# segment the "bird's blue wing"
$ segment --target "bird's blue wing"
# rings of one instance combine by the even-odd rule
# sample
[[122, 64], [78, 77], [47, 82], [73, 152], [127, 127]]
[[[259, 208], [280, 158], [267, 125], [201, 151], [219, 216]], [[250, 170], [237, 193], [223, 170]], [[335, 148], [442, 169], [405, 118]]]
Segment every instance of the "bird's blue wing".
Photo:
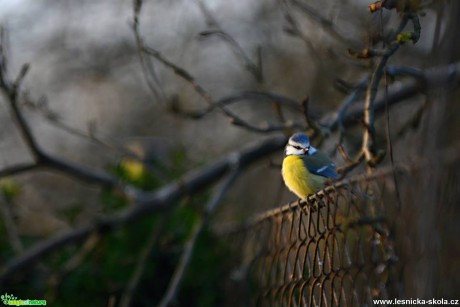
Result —
[[339, 177], [338, 173], [337, 173], [335, 164], [331, 163], [318, 169], [309, 169], [310, 172], [324, 177], [333, 178], [335, 179]]
[[321, 176], [335, 179], [339, 177], [339, 176], [336, 170], [336, 166], [328, 156], [319, 151], [314, 154], [310, 156], [305, 156], [303, 160], [305, 165], [310, 173]]

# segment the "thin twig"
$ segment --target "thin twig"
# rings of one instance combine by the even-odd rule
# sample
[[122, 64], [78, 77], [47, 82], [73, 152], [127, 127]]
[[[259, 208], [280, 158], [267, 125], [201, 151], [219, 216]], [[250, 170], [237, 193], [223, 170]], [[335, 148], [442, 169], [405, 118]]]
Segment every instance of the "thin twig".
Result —
[[339, 144], [337, 147], [338, 150], [342, 157], [344, 161], [348, 164], [353, 162], [350, 158], [346, 153], [343, 147], [343, 145]]
[[195, 0], [206, 19], [208, 24], [212, 27], [216, 28], [216, 30], [210, 30], [201, 32], [200, 34], [203, 38], [211, 35], [215, 35], [221, 38], [230, 46], [237, 58], [241, 60], [244, 66], [259, 83], [263, 81], [262, 67], [261, 62], [260, 48], [258, 48], [258, 54], [257, 52], [258, 59], [257, 63], [251, 60], [239, 43], [229, 34], [223, 30], [218, 22], [214, 17], [204, 2], [200, 0]]
[[145, 57], [143, 51], [143, 41], [140, 32], [140, 15], [142, 8], [143, 0], [133, 0], [133, 19], [132, 30], [133, 30], [136, 43], [138, 56], [140, 61], [143, 72], [144, 77], [149, 88], [157, 100], [161, 102], [166, 102], [165, 95], [159, 81], [157, 74], [149, 57]]
[[131, 304], [133, 296], [138, 285], [141, 279], [151, 252], [158, 240], [159, 235], [162, 228], [164, 224], [165, 219], [162, 219], [160, 222], [155, 224], [152, 228], [150, 236], [141, 252], [139, 257], [137, 263], [136, 267], [132, 274], [120, 300], [119, 307], [129, 307]]
[[0, 213], [2, 217], [10, 244], [12, 248], [16, 254], [20, 254], [23, 252], [24, 248], [23, 244], [20, 238], [18, 230], [11, 211], [11, 204], [6, 197], [2, 194], [0, 197]]
[[342, 103], [339, 108], [336, 112], [335, 119], [336, 123], [333, 123], [333, 125], [337, 124], [342, 132], [344, 129], [343, 120], [348, 111], [352, 104], [358, 100], [361, 96], [363, 94], [364, 90], [369, 82], [369, 77], [370, 76], [366, 75], [359, 81], [355, 89]]
[[390, 116], [389, 107], [387, 102], [386, 99], [388, 92], [388, 77], [386, 72], [385, 71], [384, 76], [385, 88], [384, 95], [386, 103], [385, 104], [385, 109], [386, 129], [386, 133], [388, 148], [390, 159], [391, 166], [393, 167], [393, 179], [395, 187], [397, 204], [397, 210], [401, 210], [402, 206], [402, 202], [399, 188], [397, 175], [395, 169], [395, 163], [391, 133], [390, 124]]
[[[318, 135], [323, 135], [324, 133], [323, 134], [324, 127], [322, 127], [315, 121], [311, 118], [309, 110], [309, 98], [308, 96], [302, 101], [301, 106], [302, 114], [305, 122], [308, 128], [312, 129], [314, 132], [312, 136], [312, 138], [314, 138]], [[326, 131], [327, 134], [330, 131]]]
[[408, 130], [412, 129], [412, 130], [419, 126], [420, 123], [423, 115], [425, 112], [428, 104], [425, 100], [420, 107], [416, 110], [416, 112], [412, 115], [404, 122], [396, 133], [396, 137], [400, 137], [405, 134]]
[[166, 292], [158, 306], [161, 307], [165, 307], [170, 306], [173, 301], [175, 300], [180, 288], [182, 281], [190, 262], [198, 238], [208, 221], [209, 217], [216, 209], [221, 202], [221, 201], [228, 190], [233, 184], [240, 173], [238, 167], [239, 161], [234, 164], [234, 170], [226, 179], [214, 194], [211, 199], [207, 204], [205, 210], [193, 227], [189, 237], [186, 242], [180, 259], [169, 284]]
[[194, 225], [189, 237], [188, 238], [178, 264], [171, 279], [165, 294], [158, 305], [158, 307], [165, 307], [170, 306], [175, 299], [180, 287], [185, 273], [190, 263], [190, 262], [196, 242], [204, 226], [204, 220], [201, 216], [195, 225]]
[[340, 178], [343, 178], [350, 172], [358, 166], [360, 165], [364, 158], [364, 155], [361, 151], [359, 155], [352, 160], [348, 159], [349, 160], [346, 165], [342, 167], [337, 169], [337, 172], [340, 174]]
[[399, 43], [394, 43], [388, 48], [388, 52], [384, 54], [380, 60], [371, 78], [370, 83], [366, 92], [366, 96], [364, 108], [364, 122], [366, 129], [364, 129], [362, 141], [362, 151], [366, 160], [368, 164], [368, 171], [370, 171], [370, 167], [376, 164], [377, 161], [374, 161], [376, 149], [374, 148], [375, 134], [375, 130], [374, 126], [375, 118], [374, 104], [375, 98], [377, 94], [379, 84], [382, 77], [383, 71], [386, 64], [389, 59], [396, 51], [400, 45]]
[[213, 106], [205, 108], [204, 110], [194, 111], [185, 111], [174, 108], [174, 112], [179, 112], [177, 113], [195, 119], [200, 119], [210, 113], [218, 107], [223, 107], [237, 103], [242, 101], [255, 102], [267, 102], [271, 103], [274, 101], [284, 107], [291, 109], [295, 111], [300, 111], [300, 103], [293, 99], [283, 95], [276, 93], [260, 91], [246, 91], [239, 93], [230, 95], [216, 100]]
[[[303, 32], [298, 22], [294, 16], [291, 11], [291, 6], [288, 0], [282, 0], [282, 7], [285, 18], [289, 26], [284, 29], [288, 34], [298, 38], [304, 43], [306, 47], [317, 60], [320, 64], [324, 66], [321, 56], [314, 44], [310, 40], [307, 35]], [[327, 68], [325, 71], [330, 72]]]
[[349, 40], [344, 38], [339, 32], [335, 25], [329, 20], [323, 17], [311, 7], [310, 6], [305, 3], [307, 2], [296, 0], [291, 0], [292, 3], [297, 7], [304, 13], [310, 17], [314, 21], [318, 23], [321, 27], [323, 29], [327, 30], [331, 35], [337, 39], [342, 42], [349, 43]]
[[289, 130], [297, 129], [298, 130], [303, 130], [307, 128], [302, 122], [287, 121], [281, 124], [268, 122], [263, 122], [256, 126], [247, 121], [240, 118], [231, 112], [227, 111], [227, 116], [231, 117], [230, 122], [232, 125], [243, 127], [248, 130], [251, 131], [264, 134], [270, 132], [282, 131]]
[[27, 95], [23, 95], [24, 102], [20, 105], [24, 105], [34, 111], [38, 111], [39, 114], [52, 125], [70, 134], [81, 138], [93, 143], [129, 157], [140, 161], [141, 159], [131, 151], [119, 144], [112, 137], [109, 142], [104, 140], [100, 137], [96, 135], [96, 125], [95, 121], [88, 121], [88, 128], [87, 132], [70, 126], [60, 118], [60, 116], [49, 108], [46, 97], [42, 97], [36, 102], [32, 101]]
[[145, 45], [141, 46], [143, 52], [149, 55], [154, 57], [155, 59], [159, 61], [168, 68], [172, 70], [177, 75], [186, 81], [191, 84], [194, 89], [203, 99], [210, 106], [214, 106], [214, 101], [212, 97], [196, 80], [190, 73], [183, 68], [178, 66], [163, 56], [160, 52], [153, 48]]
[[253, 132], [264, 133], [278, 131], [295, 128], [301, 129], [305, 126], [295, 122], [288, 122], [283, 124], [279, 124], [264, 122], [259, 125], [253, 124], [246, 120], [245, 120], [220, 104], [216, 104], [210, 94], [196, 80], [189, 72], [167, 59], [158, 51], [148, 46], [143, 46], [143, 51], [152, 56], [166, 66], [174, 71], [174, 73], [189, 83], [194, 89], [208, 104], [211, 109], [215, 107], [223, 113], [223, 114], [230, 119], [230, 123], [237, 126], [242, 127]]
[[[109, 141], [104, 140], [100, 137], [96, 135], [94, 131], [92, 131], [90, 127], [88, 134], [83, 131], [76, 128], [72, 127], [65, 123], [66, 122], [57, 118], [49, 118], [45, 116], [45, 120], [46, 119], [54, 126], [68, 133], [81, 138], [110, 150], [111, 150], [120, 154], [127, 155], [131, 157], [136, 158], [131, 151], [130, 151], [118, 144], [116, 144], [116, 141], [112, 139]], [[91, 123], [89, 123], [88, 126], [91, 127]]]
[[52, 289], [51, 290], [50, 298], [52, 301], [57, 293], [58, 293], [59, 287], [63, 282], [64, 279], [73, 271], [79, 267], [90, 253], [95, 249], [101, 238], [98, 233], [94, 233], [90, 235], [82, 245], [80, 249], [76, 252], [62, 265], [60, 270], [49, 277], [48, 282]]
[[[377, 153], [377, 149], [375, 147], [375, 129], [374, 125], [375, 119], [375, 115], [374, 104], [378, 89], [378, 86], [383, 75], [385, 66], [389, 59], [399, 48], [406, 41], [398, 39], [390, 44], [380, 55], [382, 56], [378, 64], [371, 77], [370, 83], [366, 92], [366, 96], [364, 108], [364, 124], [365, 128], [363, 133], [362, 144], [362, 152], [364, 155], [368, 168], [368, 172], [381, 160], [382, 156]], [[416, 13], [405, 15], [412, 20], [414, 27], [414, 32], [409, 36], [415, 43], [420, 35], [420, 26]], [[407, 22], [404, 17], [402, 24], [408, 23]], [[404, 27], [400, 26], [401, 30]]]
[[201, 32], [200, 34], [202, 37], [213, 36], [217, 36], [223, 39], [232, 49], [237, 56], [242, 62], [244, 66], [259, 83], [263, 81], [262, 69], [249, 58], [243, 49], [233, 37], [227, 33], [220, 29], [218, 30], [210, 30]]

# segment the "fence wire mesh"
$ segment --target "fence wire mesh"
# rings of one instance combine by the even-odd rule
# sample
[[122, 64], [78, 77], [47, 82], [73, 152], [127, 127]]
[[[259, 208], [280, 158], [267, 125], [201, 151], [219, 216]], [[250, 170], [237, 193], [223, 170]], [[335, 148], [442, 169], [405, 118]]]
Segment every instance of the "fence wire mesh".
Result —
[[346, 184], [328, 188], [319, 194], [313, 196], [306, 202], [296, 202], [261, 214], [242, 227], [227, 234], [233, 243], [234, 250], [239, 256], [238, 270], [241, 278], [251, 290], [249, 294], [251, 300], [250, 305], [267, 306], [373, 306], [373, 299], [381, 299], [397, 297], [400, 274], [398, 259], [393, 242], [393, 226], [390, 217], [397, 213], [397, 201], [394, 196], [394, 191], [389, 192], [386, 178], [376, 177], [352, 181]]

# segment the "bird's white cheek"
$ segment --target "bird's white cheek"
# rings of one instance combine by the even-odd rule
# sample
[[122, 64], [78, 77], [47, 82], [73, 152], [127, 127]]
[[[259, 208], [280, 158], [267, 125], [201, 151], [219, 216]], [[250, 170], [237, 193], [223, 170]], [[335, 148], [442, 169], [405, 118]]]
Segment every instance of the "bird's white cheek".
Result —
[[286, 150], [286, 155], [302, 155], [303, 153], [303, 151], [301, 150], [295, 149], [291, 147], [288, 147]]

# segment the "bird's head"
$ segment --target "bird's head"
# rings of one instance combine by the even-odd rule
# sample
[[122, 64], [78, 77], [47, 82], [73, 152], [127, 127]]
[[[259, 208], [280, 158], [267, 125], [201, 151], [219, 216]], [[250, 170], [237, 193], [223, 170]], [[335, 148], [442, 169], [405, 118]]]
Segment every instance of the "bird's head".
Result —
[[295, 133], [290, 137], [288, 142], [285, 148], [285, 152], [286, 156], [293, 155], [303, 156], [304, 155], [313, 155], [317, 150], [315, 147], [311, 146], [309, 137], [304, 133]]

